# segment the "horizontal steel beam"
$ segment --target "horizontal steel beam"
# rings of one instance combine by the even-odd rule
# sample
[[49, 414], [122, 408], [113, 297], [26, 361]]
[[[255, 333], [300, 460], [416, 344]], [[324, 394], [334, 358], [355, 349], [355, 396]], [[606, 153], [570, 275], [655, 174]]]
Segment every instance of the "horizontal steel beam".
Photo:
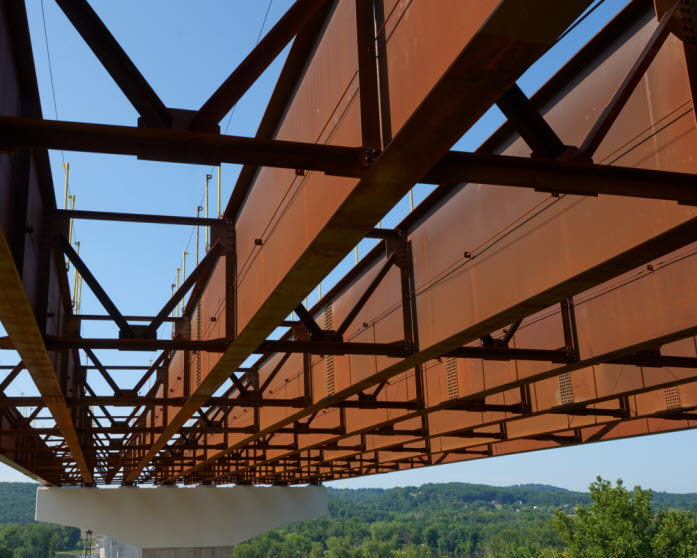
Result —
[[[199, 341], [195, 340], [133, 339], [71, 338], [62, 338], [47, 336], [46, 341], [47, 347], [51, 350], [86, 349], [108, 349], [132, 351], [179, 350], [214, 352], [224, 352], [231, 342], [223, 338]], [[389, 356], [397, 358], [409, 355], [408, 348], [404, 342], [384, 343], [367, 343], [323, 341], [298, 341], [266, 340], [253, 352], [257, 354], [274, 353], [295, 353], [325, 355], [344, 355], [351, 354]]]
[[386, 239], [400, 239], [403, 233], [397, 229], [373, 228], [366, 236], [366, 238], [377, 239], [383, 240]]
[[470, 412], [501, 412], [519, 414], [523, 414], [526, 410], [522, 404], [493, 404], [478, 400], [465, 400], [455, 401], [452, 404], [448, 403], [448, 409], [453, 410], [458, 410]]
[[[98, 426], [77, 428], [78, 434], [103, 435], [153, 434], [161, 433], [165, 427], [148, 427], [136, 426], [116, 425], [114, 426]], [[29, 427], [23, 430], [15, 429], [0, 429], [0, 435], [17, 437], [39, 435], [60, 435], [60, 429], [53, 427]], [[213, 434], [226, 434], [245, 433], [249, 434], [253, 433], [257, 430], [253, 427], [206, 427], [206, 433]], [[180, 431], [181, 434], [196, 434], [201, 432], [200, 427], [183, 427]], [[120, 443], [122, 438], [118, 439], [112, 439], [110, 443]]]
[[445, 354], [444, 357], [463, 358], [489, 360], [497, 360], [506, 361], [517, 360], [540, 361], [556, 363], [566, 363], [570, 361], [573, 355], [569, 351], [563, 350], [553, 350], [531, 349], [499, 347], [461, 347]]
[[205, 341], [185, 340], [176, 339], [172, 340], [156, 339], [127, 339], [83, 338], [62, 338], [46, 336], [46, 344], [49, 349], [54, 351], [63, 350], [88, 348], [98, 350], [108, 349], [128, 351], [185, 350], [211, 352], [223, 352], [229, 343], [223, 338]]
[[[151, 407], [162, 406], [181, 407], [188, 399], [184, 397], [160, 397], [126, 394], [122, 395], [104, 396], [99, 395], [82, 397], [78, 399], [70, 399], [66, 400], [68, 408], [85, 408], [101, 406], [112, 407]], [[304, 408], [308, 402], [303, 398], [288, 399], [276, 398], [261, 398], [251, 395], [233, 398], [219, 397], [210, 398], [208, 405], [219, 407], [237, 407], [241, 408], [274, 407]], [[416, 410], [420, 407], [418, 402], [412, 401], [349, 400], [334, 403], [331, 407], [340, 408], [365, 409], [397, 409]], [[43, 406], [45, 403], [43, 397], [27, 396], [0, 397], [0, 409], [14, 407], [30, 407]], [[129, 433], [138, 430], [134, 428], [125, 430]], [[286, 427], [287, 431], [293, 431], [292, 427]], [[96, 432], [96, 429], [86, 429], [91, 432]], [[209, 432], [208, 426], [203, 431]], [[119, 424], [112, 428], [120, 428]]]
[[697, 369], [697, 358], [693, 357], [688, 357], [645, 354], [641, 353], [615, 359], [607, 362], [613, 364], [623, 364], [644, 367], [653, 367], [660, 368], [664, 367], [681, 368], [692, 368]]
[[69, 219], [109, 221], [139, 223], [164, 224], [175, 225], [198, 226], [213, 226], [222, 224], [225, 222], [219, 219], [182, 216], [174, 216], [150, 214], [144, 214], [124, 213], [68, 209], [66, 210], [57, 209], [51, 213], [57, 216]]
[[[246, 138], [177, 130], [156, 130], [107, 125], [65, 122], [9, 117], [0, 117], [0, 150], [10, 151], [28, 147], [133, 155], [146, 159], [176, 162], [206, 164], [232, 163], [320, 171], [330, 174], [359, 178], [365, 172], [372, 157], [366, 149], [282, 141]], [[694, 174], [563, 161], [476, 153], [450, 152], [419, 180], [429, 184], [464, 182], [528, 188], [549, 192], [580, 195], [614, 195], [677, 201], [688, 204], [697, 204], [696, 178]]]
[[588, 407], [590, 406], [570, 406], [568, 407], [558, 407], [560, 408], [550, 410], [549, 412], [555, 414], [563, 414], [575, 416], [601, 416], [621, 418], [626, 418], [630, 416], [629, 411], [621, 408], [615, 409]]
[[406, 344], [401, 341], [390, 343], [335, 342], [331, 341], [292, 341], [274, 340], [264, 342], [253, 352], [258, 353], [300, 353], [320, 355], [371, 355], [401, 358], [406, 357], [410, 352]]
[[[72, 319], [83, 321], [113, 321], [112, 317], [107, 315], [82, 314], [72, 316]], [[155, 316], [125, 315], [124, 319], [130, 322], [151, 322]], [[183, 321], [182, 318], [169, 317], [164, 320], [167, 322], [174, 322]]]
[[10, 117], [0, 117], [0, 150], [13, 151], [22, 148], [41, 148], [113, 154], [131, 155], [150, 160], [210, 165], [217, 165], [221, 163], [244, 164], [324, 172], [335, 175], [357, 177], [365, 170], [369, 152], [362, 148], [357, 148], [274, 140], [255, 139], [181, 130], [140, 128], [121, 126], [44, 120]]
[[541, 191], [563, 194], [588, 195], [613, 195], [676, 201], [687, 204], [697, 204], [697, 176], [693, 174], [645, 169], [546, 159], [539, 159], [478, 153], [450, 152], [420, 182], [432, 184], [461, 182], [529, 188]]

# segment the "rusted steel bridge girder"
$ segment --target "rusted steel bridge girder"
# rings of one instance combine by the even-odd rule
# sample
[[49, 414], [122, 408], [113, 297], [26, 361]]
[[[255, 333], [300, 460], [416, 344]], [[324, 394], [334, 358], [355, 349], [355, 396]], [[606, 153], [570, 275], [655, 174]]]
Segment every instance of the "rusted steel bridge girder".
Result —
[[[0, 455], [47, 481], [59, 484], [170, 482], [305, 483], [686, 428], [697, 427], [696, 355], [688, 346], [697, 329], [697, 317], [675, 306], [666, 293], [686, 297], [678, 277], [691, 277], [697, 215], [681, 205], [697, 204], [696, 169], [683, 155], [696, 124], [683, 117], [693, 111], [697, 59], [684, 32], [676, 33], [675, 7], [634, 0], [537, 93], [527, 98], [515, 81], [549, 47], [590, 2], [522, 1], [484, 2], [471, 7], [458, 44], [434, 11], [394, 22], [378, 0], [299, 0], [199, 112], [166, 109], [92, 9], [83, 1], [60, 0], [60, 5], [141, 115], [138, 127], [45, 121], [29, 109], [0, 117], [0, 145], [20, 168], [37, 169], [14, 177], [12, 206], [19, 217], [8, 226], [9, 256], [21, 280], [0, 278], [28, 301], [21, 319], [38, 324], [30, 347], [15, 327], [0, 346], [45, 359], [26, 366], [39, 386], [40, 397], [0, 397], [1, 412], [18, 420], [0, 423]], [[214, 248], [156, 316], [123, 316], [71, 246], [61, 246], [100, 296], [109, 315], [72, 315], [62, 253], [51, 248], [72, 218], [210, 227]], [[146, 159], [203, 164], [230, 162], [245, 164], [222, 219], [56, 209], [43, 157], [47, 148], [134, 155]], [[337, 67], [359, 69], [338, 103], [345, 114], [329, 136], [309, 136], [311, 115], [300, 125], [295, 103], [304, 96], [333, 41], [346, 41], [344, 33], [357, 43], [349, 58], [330, 62]], [[216, 122], [294, 36], [290, 53], [255, 138], [220, 136]], [[258, 198], [270, 185], [283, 190], [287, 176], [312, 214], [298, 216], [286, 208], [294, 229], [279, 221], [281, 235], [293, 240], [280, 253], [277, 239], [258, 230], [269, 216]], [[312, 308], [299, 302], [362, 238], [376, 238], [380, 243]], [[475, 154], [450, 151], [461, 135], [494, 103], [509, 119]], [[434, 192], [393, 230], [374, 227], [415, 182], [438, 185]], [[440, 48], [425, 47], [429, 56], [447, 52], [436, 70], [414, 52], [409, 65], [392, 46], [415, 34], [428, 46], [435, 29], [443, 29]], [[162, 351], [152, 366], [108, 366], [93, 351], [100, 350]], [[21, 235], [35, 226], [41, 255], [25, 254], [29, 270], [37, 259], [43, 294], [22, 281]], [[589, 333], [594, 317], [615, 306], [628, 326], [601, 339]], [[116, 320], [122, 339], [83, 338], [79, 325], [92, 320]], [[15, 56], [28, 41], [21, 10], [3, 6], [0, 17], [11, 17]], [[537, 241], [538, 253], [520, 243], [540, 230], [569, 241], [561, 252], [553, 242]], [[617, 76], [617, 90], [595, 95], [587, 85], [602, 74]], [[32, 58], [25, 56], [21, 81], [27, 106], [32, 105]], [[399, 82], [412, 72], [424, 74], [422, 92], [400, 91]], [[459, 285], [445, 305], [431, 294], [432, 282]], [[641, 95], [657, 81], [671, 83], [670, 90], [647, 99]], [[165, 321], [175, 324], [173, 339], [156, 339], [155, 331]], [[31, 176], [41, 178], [44, 204], [36, 209]], [[656, 317], [651, 328], [632, 313], [632, 306]], [[181, 318], [167, 315], [191, 291]], [[135, 388], [123, 389], [122, 377], [139, 374]], [[640, 115], [634, 128], [622, 119], [630, 109]], [[97, 389], [92, 370], [100, 373], [109, 389]], [[331, 87], [320, 95], [320, 103], [335, 103]], [[278, 325], [289, 329], [279, 340], [268, 337]], [[529, 265], [541, 270], [536, 281], [525, 275]], [[211, 310], [211, 298], [226, 300], [222, 310]], [[338, 29], [336, 21], [356, 21], [354, 29]], [[249, 354], [261, 355], [252, 366], [240, 366]], [[31, 408], [26, 421], [15, 411], [18, 406]], [[13, 366], [0, 391], [17, 377]], [[260, 278], [251, 290], [244, 274]], [[81, 352], [92, 358], [89, 366], [80, 365]], [[267, 266], [251, 268], [260, 253]], [[504, 301], [490, 312], [488, 298]], [[195, 333], [202, 323], [214, 333]], [[615, 215], [617, 230], [604, 226]], [[621, 382], [612, 374], [627, 367]], [[483, 218], [466, 207], [481, 207]], [[480, 227], [459, 228], [469, 220]]]

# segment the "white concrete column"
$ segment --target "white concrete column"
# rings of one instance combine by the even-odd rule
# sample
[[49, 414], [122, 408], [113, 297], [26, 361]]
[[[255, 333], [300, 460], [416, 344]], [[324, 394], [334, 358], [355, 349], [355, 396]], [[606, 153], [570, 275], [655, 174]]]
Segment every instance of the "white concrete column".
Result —
[[113, 539], [104, 536], [104, 542], [103, 553], [99, 558], [231, 558], [233, 547], [181, 548], [141, 549]]
[[103, 543], [102, 556], [99, 558], [142, 558], [142, 550], [138, 548], [113, 539], [109, 537], [103, 537]]
[[164, 549], [149, 549], [143, 550], [142, 558], [232, 558], [232, 547], [222, 547], [212, 548], [208, 548]]
[[[191, 488], [162, 487], [156, 488], [66, 488], [43, 487], [37, 489], [36, 520], [87, 529], [114, 539], [115, 548], [106, 550], [106, 558], [158, 558], [163, 557], [190, 558], [229, 558], [231, 547], [272, 529], [294, 522], [321, 517], [328, 513], [328, 497], [326, 488], [321, 486], [295, 487], [264, 487], [242, 486], [219, 488], [206, 486]], [[131, 555], [132, 548], [154, 552]]]

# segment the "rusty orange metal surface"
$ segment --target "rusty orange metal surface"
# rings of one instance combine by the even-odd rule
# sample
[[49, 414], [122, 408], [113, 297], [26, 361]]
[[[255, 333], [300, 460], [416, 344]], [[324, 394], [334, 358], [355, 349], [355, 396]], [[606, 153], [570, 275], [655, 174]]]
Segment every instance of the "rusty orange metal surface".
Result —
[[[468, 184], [408, 234], [415, 273], [416, 314], [420, 348], [426, 349], [456, 335], [467, 344], [467, 328], [671, 228], [696, 216], [695, 209], [668, 202], [569, 196], [560, 198], [532, 191]], [[564, 405], [613, 400], [625, 394], [688, 381], [694, 370], [601, 364], [581, 368], [528, 361], [503, 362], [448, 358], [435, 361], [425, 358], [423, 366], [430, 437], [454, 430], [495, 428], [490, 442], [496, 442], [499, 423], [513, 417], [506, 413], [469, 413], [436, 409], [454, 398], [486, 396], [488, 404], [521, 405], [520, 383], [530, 385], [533, 417], [506, 422], [508, 438], [520, 438], [596, 425], [599, 417], [547, 414], [551, 409]], [[690, 276], [692, 246], [574, 296], [580, 354], [590, 363], [595, 357], [654, 343], [659, 339], [683, 339], [682, 348], [667, 344], [683, 356], [695, 356], [692, 341], [686, 339], [695, 328], [694, 294], [682, 277]], [[647, 168], [695, 171], [694, 144], [697, 131], [690, 116], [691, 93], [680, 40], [669, 38], [597, 154], [598, 161]], [[646, 19], [617, 40], [622, 45], [545, 108], [544, 116], [567, 145], [578, 145], [658, 23], [653, 19]], [[445, 61], [460, 45], [452, 45], [453, 35], [433, 33], [435, 11], [417, 8], [388, 31], [391, 79], [401, 84], [406, 74], [425, 77], [412, 88], [400, 88], [390, 99], [394, 127], [418, 104], [420, 87], [427, 92], [430, 72], [437, 78], [441, 51]], [[392, 270], [352, 323], [346, 337], [350, 341], [389, 342], [402, 338], [401, 294], [397, 269]], [[388, 369], [397, 360], [386, 357], [357, 355], [312, 357], [312, 398], [315, 403]], [[422, 411], [344, 409], [347, 430], [341, 438], [349, 447], [360, 433], [367, 453], [380, 447], [414, 441], [414, 436], [364, 436], [381, 425], [412, 423]], [[512, 340], [516, 346], [553, 349], [564, 345], [559, 310], [552, 308], [528, 317]], [[383, 264], [380, 259], [328, 306], [319, 308], [315, 318], [329, 329], [339, 324]], [[295, 355], [283, 364], [268, 393], [280, 397], [300, 397], [302, 390], [302, 357]], [[378, 398], [385, 401], [408, 401], [416, 399], [415, 371], [394, 374]], [[637, 395], [647, 414], [665, 411], [661, 390]], [[261, 429], [278, 422], [292, 413], [289, 409], [263, 408], [259, 411]], [[297, 436], [297, 450], [285, 453], [295, 456], [304, 449], [321, 448], [328, 440], [321, 436]], [[277, 184], [278, 172], [271, 171], [257, 179], [259, 200], [263, 199], [265, 184]], [[439, 437], [436, 443], [441, 451], [464, 447], [461, 439]], [[519, 139], [503, 151], [507, 154], [529, 156], [529, 148]], [[280, 355], [260, 366], [259, 377], [262, 383], [281, 360]], [[324, 451], [328, 461], [344, 459], [351, 451]], [[412, 47], [425, 37], [437, 42], [419, 50]], [[687, 386], [662, 388], [682, 392], [689, 398]], [[682, 112], [687, 113], [667, 126], [661, 125]], [[267, 452], [270, 463], [284, 454]], [[324, 177], [322, 182], [334, 192], [339, 190]], [[242, 425], [241, 414], [228, 424]], [[267, 244], [256, 248], [261, 259]], [[254, 233], [244, 239], [251, 246]], [[312, 214], [322, 216], [327, 207]], [[289, 443], [276, 435], [279, 444]], [[459, 9], [472, 9], [459, 2]]]
[[[641, 368], [632, 365], [592, 364], [594, 357], [653, 343], [659, 338], [684, 340], [681, 348], [668, 344], [682, 356], [695, 356], [689, 332], [695, 329], [694, 294], [682, 277], [690, 276], [692, 246], [633, 271], [574, 296], [579, 349], [587, 366], [520, 361], [503, 362], [447, 358], [434, 361], [425, 357], [419, 370], [392, 373], [377, 398], [382, 401], [411, 401], [417, 399], [416, 373], [425, 376], [425, 409], [414, 412], [396, 409], [345, 409], [320, 411], [313, 423], [315, 427], [345, 425], [341, 436], [275, 434], [274, 442], [280, 446], [296, 444], [294, 451], [266, 450], [264, 463], [283, 463], [283, 457], [319, 450], [328, 472], [332, 463], [399, 445], [397, 464], [426, 453], [417, 449], [428, 439], [433, 453], [484, 447], [490, 455], [555, 447], [558, 443], [522, 438], [587, 431], [597, 424], [614, 424], [616, 418], [551, 414], [552, 409], [572, 404], [617, 406], [617, 399], [636, 392], [631, 417], [665, 412], [665, 392], [675, 390], [688, 401], [693, 369]], [[416, 326], [422, 351], [455, 336], [468, 344], [467, 328], [696, 216], [695, 209], [666, 202], [604, 197], [551, 196], [526, 190], [468, 184], [408, 233], [415, 274]], [[287, 248], [300, 247], [319, 229], [352, 181], [318, 175], [298, 176], [291, 172], [267, 168], [260, 173], [238, 223], [239, 284], [238, 328], [242, 328], [273, 282], [273, 271], [293, 263], [296, 256]], [[600, 162], [695, 173], [694, 143], [697, 132], [690, 114], [691, 93], [680, 40], [669, 38], [596, 155]], [[419, 4], [403, 13], [404, 2], [388, 6], [400, 25], [387, 27], [390, 82], [402, 83], [411, 75], [423, 77], [414, 86], [390, 91], [391, 125], [397, 129], [444, 69], [446, 63], [461, 46], [454, 34], [433, 32], [444, 24], [442, 15]], [[320, 48], [302, 85], [323, 90], [317, 97], [300, 90], [278, 137], [348, 144], [359, 141], [356, 92], [355, 51], [339, 51], [326, 61]], [[544, 116], [567, 145], [579, 144], [656, 26], [655, 18], [645, 19], [616, 40], [621, 45], [544, 108]], [[327, 398], [390, 370], [399, 359], [365, 355], [310, 357], [313, 407], [304, 412], [285, 407], [263, 407], [258, 410], [257, 427], [263, 430], [302, 414], [309, 415]], [[352, 322], [345, 340], [389, 343], [404, 337], [399, 272], [394, 267]], [[277, 355], [259, 366], [258, 381], [263, 384], [274, 372], [267, 394], [276, 398], [293, 399], [303, 395], [303, 357]], [[527, 318], [513, 338], [514, 346], [548, 349], [564, 346], [559, 309], [549, 308]], [[315, 319], [329, 330], [338, 326], [386, 261], [379, 259], [330, 303], [316, 310]], [[529, 388], [530, 417], [521, 418], [518, 413], [438, 410], [451, 399], [485, 397], [488, 405], [521, 405], [521, 384]], [[418, 430], [425, 410], [428, 420], [427, 436], [374, 436], [367, 433], [384, 426]], [[348, 33], [354, 24], [349, 3], [342, 3], [331, 21]], [[255, 423], [252, 409], [230, 413], [226, 425], [241, 427]], [[529, 148], [517, 139], [503, 153], [529, 156]], [[477, 429], [477, 443], [443, 433]], [[216, 481], [243, 478], [245, 469], [210, 476]], [[473, 31], [481, 24], [466, 2], [451, 8], [470, 14]], [[324, 449], [333, 438], [348, 448], [362, 444], [362, 451]], [[244, 434], [226, 437], [229, 448], [245, 441]], [[336, 99], [336, 112], [327, 117], [326, 100]], [[389, 451], [380, 451], [380, 463], [392, 462]], [[442, 453], [443, 462], [469, 458]], [[687, 114], [664, 127], [664, 123], [681, 111]], [[206, 460], [231, 452], [205, 452]], [[505, 424], [507, 441], [500, 441], [500, 427]], [[315, 77], [344, 71], [330, 80]], [[483, 7], [478, 16], [483, 19], [490, 8]]]
[[[521, 72], [542, 55], [583, 8], [582, 0], [561, 5], [541, 0], [553, 12], [533, 25], [528, 5], [521, 0], [428, 2], [383, 0], [371, 48], [378, 80], [380, 123], [362, 121], [361, 93], [356, 2], [337, 1], [272, 137], [305, 145], [360, 146], [370, 125], [380, 127], [381, 149], [365, 152], [366, 168], [358, 175], [336, 176], [316, 170], [261, 165], [240, 205], [231, 236], [217, 235], [224, 252], [196, 286], [203, 291], [189, 318], [175, 322], [172, 348], [155, 372], [156, 382], [116, 451], [103, 460], [110, 468], [95, 483], [308, 483], [697, 427], [697, 296], [690, 282], [697, 272], [697, 208], [638, 196], [574, 195], [518, 187], [460, 182], [443, 184], [394, 230], [368, 230], [369, 218], [378, 218], [447, 153], [463, 123], [449, 123], [446, 110], [474, 121], [514, 85]], [[544, 120], [567, 148], [558, 158], [580, 165], [612, 166], [697, 176], [694, 45], [674, 25], [590, 161], [575, 161], [580, 147], [656, 33], [667, 7], [635, 0], [519, 110]], [[73, 383], [55, 400], [45, 391], [83, 480], [89, 483], [100, 459], [79, 449], [94, 442], [78, 409], [85, 390]], [[377, 246], [309, 311], [315, 323], [304, 320], [299, 302], [350, 248], [349, 240], [367, 235], [380, 238]], [[479, 153], [540, 159], [510, 121], [480, 147]], [[52, 318], [45, 331], [47, 341], [79, 338], [69, 311]], [[56, 371], [73, 370], [79, 345], [52, 354]], [[465, 108], [438, 102], [460, 86], [469, 94]], [[29, 258], [24, 288], [32, 301], [39, 264]], [[10, 197], [8, 170], [0, 165], [0, 200]], [[51, 279], [48, 297], [61, 298], [60, 278]], [[76, 483], [75, 470], [50, 483]], [[0, 227], [12, 229], [11, 215], [1, 212]], [[9, 330], [10, 340], [21, 351], [22, 335]], [[279, 325], [285, 328], [281, 339], [266, 338]], [[253, 365], [241, 365], [254, 352], [260, 356]], [[0, 453], [13, 457], [0, 436]], [[9, 96], [6, 113], [18, 116]], [[38, 380], [51, 369], [42, 361]]]

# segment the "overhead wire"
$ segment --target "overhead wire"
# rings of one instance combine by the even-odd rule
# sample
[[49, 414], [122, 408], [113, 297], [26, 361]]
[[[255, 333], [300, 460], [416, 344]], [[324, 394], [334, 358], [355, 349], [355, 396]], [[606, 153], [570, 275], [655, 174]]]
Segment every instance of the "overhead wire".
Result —
[[[56, 120], [59, 120], [57, 105], [55, 90], [53, 71], [52, 70], [52, 65], [50, 53], [45, 14], [44, 0], [41, 0], [41, 10], [45, 43], [50, 80], [51, 89], [54, 108], [54, 112]], [[60, 150], [62, 162], [65, 165], [64, 151]]]
[[[272, 4], [273, 4], [273, 0], [269, 0], [269, 2], [260, 28], [255, 42], [255, 46], [259, 43], [264, 29], [266, 25]], [[224, 130], [224, 134], [227, 134], [233, 116], [237, 105], [234, 105], [230, 113]], [[191, 230], [190, 236], [187, 243], [186, 249], [189, 249], [196, 229], [195, 225]], [[205, 193], [203, 193], [198, 206], [202, 206], [204, 201]], [[211, 167], [209, 174], [212, 174], [215, 167], [215, 165]]]
[[[59, 112], [57, 106], [57, 98], [55, 90], [55, 83], [52, 65], [46, 21], [44, 0], [41, 0], [40, 4], [43, 30], [49, 74], [49, 78], [55, 119], [59, 121]], [[67, 169], [67, 165], [65, 159], [64, 151], [60, 149], [60, 154], [63, 167]], [[73, 220], [71, 220], [71, 237], [75, 236], [75, 224]], [[71, 197], [71, 190], [69, 185], [67, 185], [67, 192], [68, 198], [73, 198], [73, 206], [75, 197], [73, 194]], [[77, 297], [77, 293], [73, 293], [73, 297]]]
[[[269, 0], [269, 3], [266, 11], [258, 34], [255, 42], [255, 46], [258, 45], [267, 22], [273, 0]], [[236, 108], [238, 104], [235, 104], [232, 109], [228, 118], [227, 123], [225, 127], [224, 134], [227, 134], [230, 124]]]
[[[255, 47], [259, 43], [267, 22], [273, 2], [273, 0], [269, 0], [255, 43]], [[233, 106], [233, 107], [228, 117], [223, 134], [227, 134], [234, 114], [237, 106], [237, 104]], [[186, 250], [189, 250], [196, 230], [196, 226], [192, 226], [189, 238], [186, 245]], [[203, 193], [197, 206], [202, 206], [205, 198], [205, 193]], [[215, 169], [215, 165], [211, 167], [209, 174], [213, 174], [213, 170]]]

